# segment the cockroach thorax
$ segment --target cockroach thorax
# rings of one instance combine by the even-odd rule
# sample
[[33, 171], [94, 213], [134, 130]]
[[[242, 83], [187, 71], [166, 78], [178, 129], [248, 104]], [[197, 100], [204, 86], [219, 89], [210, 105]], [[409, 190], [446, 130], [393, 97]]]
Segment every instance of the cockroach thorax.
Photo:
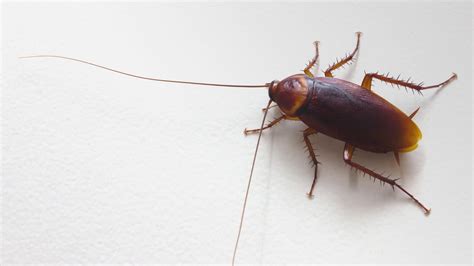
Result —
[[288, 116], [295, 116], [299, 109], [304, 106], [309, 92], [308, 83], [305, 75], [301, 74], [297, 74], [286, 78], [281, 81], [274, 81], [270, 84], [269, 89], [269, 95], [272, 101], [276, 102], [281, 110]]

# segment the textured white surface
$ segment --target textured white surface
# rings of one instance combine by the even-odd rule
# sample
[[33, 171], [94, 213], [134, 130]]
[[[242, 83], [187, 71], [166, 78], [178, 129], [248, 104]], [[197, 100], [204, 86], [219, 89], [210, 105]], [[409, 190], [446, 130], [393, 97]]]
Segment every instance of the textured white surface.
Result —
[[472, 127], [471, 4], [403, 3], [391, 4], [362, 3], [250, 4], [57, 4], [4, 4], [2, 23], [3, 46], [2, 125], [3, 132], [2, 193], [2, 250], [4, 263], [226, 263], [230, 261], [256, 136], [243, 137], [242, 128], [258, 126], [262, 117], [261, 109], [268, 99], [266, 90], [245, 90], [163, 84], [133, 79], [72, 62], [53, 59], [17, 60], [17, 56], [41, 53], [73, 56], [143, 75], [203, 81], [259, 84], [297, 73], [313, 55], [312, 41], [320, 39], [322, 68], [354, 47], [356, 30], [364, 32], [358, 63], [335, 74], [359, 83], [365, 70], [396, 73], [428, 84], [442, 81], [455, 71], [460, 78], [438, 93], [427, 91], [423, 97], [376, 82], [374, 90], [407, 112], [422, 106], [415, 119], [425, 135], [416, 151], [401, 156], [401, 168], [397, 167], [391, 154], [381, 155], [358, 151], [354, 159], [374, 169], [402, 177], [401, 183], [434, 210], [428, 218], [404, 195], [350, 172], [341, 159], [343, 143], [321, 135], [311, 138], [322, 161], [314, 201], [306, 198], [313, 176], [302, 141], [303, 124], [286, 121], [263, 135], [238, 258], [239, 263], [382, 263], [386, 262], [443, 263], [469, 263], [472, 258], [472, 188], [471, 161]]

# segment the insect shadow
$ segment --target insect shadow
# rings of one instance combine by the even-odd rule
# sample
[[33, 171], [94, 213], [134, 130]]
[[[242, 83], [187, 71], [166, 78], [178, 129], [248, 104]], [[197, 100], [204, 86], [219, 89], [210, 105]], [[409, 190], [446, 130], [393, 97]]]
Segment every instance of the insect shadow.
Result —
[[[339, 194], [346, 185], [346, 192], [351, 193], [345, 197], [352, 199], [352, 203], [348, 205], [341, 200], [338, 208], [349, 216], [364, 213], [375, 213], [381, 208], [391, 208], [394, 204], [410, 202], [411, 200], [392, 192], [392, 188], [376, 180], [367, 175], [361, 178], [361, 173], [352, 169], [341, 160], [344, 143], [340, 141], [324, 135], [319, 134], [310, 138], [316, 147], [315, 152], [320, 163], [319, 173], [324, 185], [316, 189], [314, 197], [311, 202], [316, 207], [321, 204], [326, 205], [328, 200], [319, 195], [317, 191], [325, 191], [324, 195], [331, 194]], [[304, 126], [301, 122], [291, 121], [280, 125], [271, 131], [263, 133], [266, 147], [264, 157], [263, 167], [270, 170], [261, 178], [266, 179], [263, 193], [268, 193], [265, 202], [270, 201], [269, 196], [272, 185], [281, 182], [289, 182], [298, 183], [289, 189], [285, 187], [285, 193], [307, 200], [304, 189], [311, 183], [310, 173], [315, 170], [310, 159], [304, 150], [305, 144], [301, 136]], [[400, 178], [400, 183], [408, 186], [416, 179], [418, 174], [422, 171], [425, 160], [425, 153], [423, 147], [419, 147], [415, 154], [409, 153], [400, 155], [400, 165], [398, 165], [391, 153], [379, 154], [358, 150], [354, 155], [355, 160], [378, 172], [388, 173], [395, 178]], [[274, 109], [273, 114], [278, 115], [279, 111]], [[286, 169], [283, 175], [279, 169]], [[330, 176], [324, 172], [331, 172]], [[263, 211], [270, 206], [266, 205]], [[376, 196], [377, 200], [372, 199]]]

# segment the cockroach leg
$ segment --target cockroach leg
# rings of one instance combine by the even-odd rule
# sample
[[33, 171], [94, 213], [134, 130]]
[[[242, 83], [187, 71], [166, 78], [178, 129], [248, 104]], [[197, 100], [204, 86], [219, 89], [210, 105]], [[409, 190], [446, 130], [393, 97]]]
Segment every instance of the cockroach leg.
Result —
[[268, 129], [275, 125], [282, 120], [287, 119], [287, 116], [285, 115], [283, 115], [279, 117], [272, 121], [267, 125], [263, 127], [261, 128], [263, 129], [244, 129], [244, 134], [246, 135], [260, 132], [260, 130], [264, 131], [262, 130]]
[[371, 73], [367, 73], [364, 77], [363, 81], [361, 86], [369, 90], [371, 90], [372, 81], [374, 78], [383, 81], [387, 83], [412, 89], [421, 93], [422, 90], [443, 87], [457, 78], [457, 74], [453, 73], [451, 77], [444, 81], [438, 84], [429, 86], [423, 86], [423, 82], [416, 84], [410, 81], [410, 79], [405, 80], [393, 77], [387, 74]]
[[311, 72], [311, 70], [317, 62], [319, 57], [319, 41], [316, 41], [313, 43], [315, 47], [315, 56], [310, 61], [303, 71], [306, 75], [312, 78], [314, 78], [315, 77], [317, 73], [317, 69], [314, 70], [314, 72]]
[[317, 178], [317, 174], [318, 166], [319, 163], [314, 152], [311, 142], [309, 138], [310, 135], [317, 134], [317, 131], [311, 128], [307, 128], [304, 132], [303, 134], [305, 143], [306, 143], [310, 156], [314, 164], [315, 168], [314, 177], [310, 190], [307, 194], [309, 198], [313, 198], [313, 193], [315, 186]]
[[411, 119], [415, 116], [418, 111], [419, 111], [420, 107], [418, 107], [414, 112], [409, 115], [410, 120]]
[[422, 203], [406, 190], [396, 182], [399, 179], [391, 179], [387, 177], [381, 175], [363, 166], [352, 161], [352, 156], [355, 149], [352, 145], [346, 143], [344, 148], [343, 157], [345, 162], [352, 167], [365, 173], [376, 179], [377, 179], [384, 183], [387, 183], [392, 186], [392, 189], [397, 188], [402, 191], [406, 194], [418, 204], [424, 211], [426, 215], [430, 214], [431, 209], [425, 207]]
[[262, 108], [262, 112], [266, 112], [268, 110], [278, 106], [279, 105], [274, 105], [270, 106], [267, 110], [267, 108]]
[[352, 62], [353, 62], [355, 54], [356, 54], [359, 48], [360, 40], [360, 38], [362, 34], [361, 32], [356, 32], [357, 40], [356, 46], [352, 53], [339, 60], [335, 60], [337, 61], [331, 65], [324, 71], [325, 77], [333, 77], [332, 71], [344, 66], [344, 65], [349, 64]]

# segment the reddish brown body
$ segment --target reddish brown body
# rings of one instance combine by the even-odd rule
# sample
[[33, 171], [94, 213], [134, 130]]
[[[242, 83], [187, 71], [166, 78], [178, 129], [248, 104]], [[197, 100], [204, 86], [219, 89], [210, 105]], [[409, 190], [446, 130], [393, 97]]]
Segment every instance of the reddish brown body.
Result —
[[[413, 150], [417, 145], [418, 140], [421, 139], [421, 132], [411, 118], [389, 102], [373, 92], [358, 85], [341, 79], [322, 77], [312, 78], [302, 74], [297, 74], [289, 77], [276, 84], [270, 91], [270, 96], [288, 116], [297, 117], [308, 126], [316, 131], [348, 143], [357, 148], [373, 152], [403, 152]], [[295, 102], [300, 103], [295, 108]]]
[[357, 148], [372, 152], [380, 153], [393, 152], [399, 164], [399, 153], [411, 151], [417, 147], [422, 135], [420, 130], [412, 120], [418, 109], [411, 114], [407, 115], [388, 101], [371, 91], [372, 81], [376, 79], [390, 84], [407, 88], [420, 92], [424, 90], [442, 87], [456, 78], [456, 73], [443, 82], [435, 85], [425, 86], [401, 79], [375, 73], [367, 73], [360, 85], [334, 77], [332, 72], [352, 62], [358, 49], [361, 35], [358, 31], [356, 47], [352, 53], [328, 67], [324, 72], [324, 77], [316, 77], [316, 73], [310, 71], [318, 60], [319, 55], [318, 42], [315, 42], [316, 54], [303, 71], [306, 74], [298, 74], [290, 76], [280, 81], [272, 81], [268, 86], [270, 99], [277, 104], [283, 114], [266, 126], [259, 129], [245, 130], [245, 134], [259, 132], [273, 126], [281, 120], [288, 119], [301, 121], [308, 126], [302, 135], [315, 168], [314, 178], [308, 195], [312, 198], [317, 176], [317, 167], [319, 163], [317, 159], [309, 136], [314, 134], [321, 133], [344, 142], [343, 159], [346, 164], [378, 180], [402, 191], [409, 196], [423, 209], [426, 214], [430, 214], [430, 209], [425, 206], [393, 179], [373, 171], [353, 161], [353, 153]]

